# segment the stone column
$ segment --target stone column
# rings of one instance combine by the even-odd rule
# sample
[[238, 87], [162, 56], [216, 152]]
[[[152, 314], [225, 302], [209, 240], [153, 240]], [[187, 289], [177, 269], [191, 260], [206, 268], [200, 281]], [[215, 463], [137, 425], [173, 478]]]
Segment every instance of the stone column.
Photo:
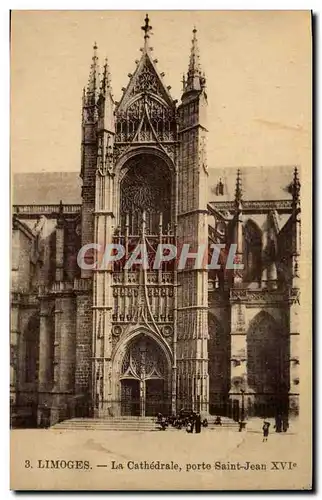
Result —
[[59, 216], [57, 220], [56, 231], [56, 264], [55, 277], [56, 281], [63, 281], [64, 277], [64, 223], [62, 215], [62, 211], [63, 207], [61, 202], [60, 208], [60, 212]]
[[60, 350], [61, 352], [60, 343], [60, 332], [62, 312], [62, 307], [60, 299], [56, 297], [55, 303], [54, 316], [55, 320], [54, 333], [54, 357], [53, 364], [54, 362], [53, 379], [53, 395], [51, 411], [50, 416], [50, 424], [52, 425], [59, 421], [60, 413], [60, 400], [59, 396], [60, 382]]
[[[101, 245], [101, 254], [97, 255], [98, 259], [98, 265], [95, 269], [93, 275], [93, 280], [94, 284], [93, 291], [93, 341], [92, 370], [96, 381], [92, 386], [92, 398], [96, 414], [99, 416], [109, 416], [116, 412], [112, 400], [112, 388], [111, 384], [112, 374], [112, 319], [113, 297], [112, 281], [113, 269], [111, 262], [105, 262], [103, 256], [107, 246], [113, 242], [114, 224], [113, 201], [112, 197], [113, 193], [113, 178], [107, 171], [103, 172], [96, 172], [96, 188], [94, 222], [94, 242]], [[97, 374], [99, 374], [100, 380], [97, 379]], [[129, 222], [127, 218], [127, 227]]]
[[39, 346], [39, 358], [38, 381], [39, 400], [38, 404], [37, 421], [39, 426], [48, 425], [48, 419], [52, 405], [52, 396], [51, 392], [53, 387], [53, 367], [54, 359], [52, 359], [52, 352], [54, 339], [53, 334], [54, 324], [50, 324], [51, 318], [49, 310], [50, 305], [46, 301], [42, 300], [40, 308]]
[[231, 401], [238, 401], [240, 412], [241, 410], [243, 397], [243, 390], [245, 397], [245, 412], [247, 415], [247, 405], [249, 400], [250, 392], [248, 387], [247, 372], [247, 332], [245, 326], [245, 306], [237, 296], [237, 301], [233, 294], [233, 300], [231, 304], [231, 365], [230, 388], [229, 395]]
[[19, 379], [18, 353], [19, 337], [19, 305], [12, 302], [11, 307], [11, 319], [10, 342], [10, 404], [13, 409], [17, 402], [17, 394]]
[[298, 416], [299, 411], [299, 353], [300, 331], [300, 255], [301, 243], [300, 239], [301, 231], [300, 185], [297, 168], [295, 168], [292, 189], [292, 284], [290, 304], [290, 377], [289, 400], [289, 411], [290, 415]]
[[60, 353], [59, 362], [60, 366], [59, 375], [59, 387], [60, 391], [65, 393], [74, 390], [75, 366], [76, 349], [75, 345], [76, 331], [75, 333], [76, 325], [76, 315], [74, 299], [70, 296], [65, 296], [60, 299], [62, 311], [60, 329]]
[[76, 314], [74, 300], [70, 295], [61, 294], [56, 298], [55, 305], [55, 331], [54, 354], [54, 385], [53, 390], [54, 394], [51, 415], [51, 423], [55, 423], [62, 418], [68, 418], [71, 416], [69, 410], [71, 402], [71, 397], [68, 393], [72, 394], [74, 390], [75, 372], [75, 357], [76, 345], [75, 338]]
[[53, 340], [50, 334], [51, 333], [49, 321], [50, 321], [48, 309], [48, 304], [42, 301], [40, 312], [40, 327], [39, 350], [39, 369], [38, 373], [39, 385], [39, 391], [42, 392], [47, 391], [52, 381], [51, 376], [51, 343]]
[[269, 265], [268, 260], [269, 251], [268, 246], [269, 239], [268, 235], [269, 229], [269, 218], [267, 215], [266, 226], [266, 227], [262, 235], [262, 260], [263, 266], [262, 265], [261, 287], [263, 288], [267, 288], [268, 284], [268, 269]]
[[299, 385], [300, 381], [299, 374], [300, 369], [299, 364], [300, 344], [300, 307], [298, 301], [297, 303], [298, 297], [295, 293], [295, 295], [290, 306], [290, 346], [289, 369], [289, 412], [291, 416], [297, 416], [299, 412]]
[[[91, 284], [91, 280], [85, 279], [75, 283], [77, 296], [76, 301], [76, 345], [75, 392], [79, 401], [79, 410], [78, 414], [84, 416], [88, 416], [86, 412], [82, 413], [85, 404], [89, 403], [88, 399], [91, 391], [91, 385], [94, 383], [91, 370], [92, 358], [93, 315], [92, 304], [92, 298]], [[82, 290], [82, 285], [85, 288]]]

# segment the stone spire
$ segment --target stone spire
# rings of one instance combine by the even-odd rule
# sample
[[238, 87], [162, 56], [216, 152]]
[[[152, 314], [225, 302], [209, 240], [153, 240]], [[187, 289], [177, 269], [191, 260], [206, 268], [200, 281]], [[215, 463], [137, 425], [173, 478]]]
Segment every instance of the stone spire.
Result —
[[104, 63], [102, 77], [100, 87], [100, 94], [104, 97], [105, 97], [108, 91], [112, 92], [111, 85], [111, 81], [109, 67], [107, 58], [106, 58]]
[[98, 88], [98, 66], [97, 45], [95, 41], [93, 48], [92, 64], [91, 64], [89, 77], [87, 89], [87, 105], [95, 105], [97, 92]]
[[[241, 173], [239, 168], [237, 171], [235, 195], [235, 242], [237, 246], [236, 251], [236, 263], [241, 264], [243, 260], [243, 228], [242, 205], [242, 186]], [[234, 281], [236, 283], [241, 283], [243, 276], [242, 272], [235, 272]]]
[[192, 91], [200, 91], [204, 89], [206, 80], [204, 75], [201, 70], [200, 61], [199, 50], [197, 36], [196, 37], [197, 31], [194, 27], [193, 32], [192, 44], [188, 68], [187, 77], [184, 83], [184, 93]]

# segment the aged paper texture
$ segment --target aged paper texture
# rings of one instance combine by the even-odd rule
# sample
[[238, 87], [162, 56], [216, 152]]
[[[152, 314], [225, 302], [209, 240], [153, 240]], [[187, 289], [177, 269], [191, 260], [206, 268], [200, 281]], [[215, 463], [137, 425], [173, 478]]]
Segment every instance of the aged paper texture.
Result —
[[311, 44], [311, 13], [307, 11], [104, 11], [13, 11], [11, 21], [11, 131], [12, 221], [10, 369], [11, 445], [11, 488], [17, 490], [306, 490], [312, 488], [311, 170]]

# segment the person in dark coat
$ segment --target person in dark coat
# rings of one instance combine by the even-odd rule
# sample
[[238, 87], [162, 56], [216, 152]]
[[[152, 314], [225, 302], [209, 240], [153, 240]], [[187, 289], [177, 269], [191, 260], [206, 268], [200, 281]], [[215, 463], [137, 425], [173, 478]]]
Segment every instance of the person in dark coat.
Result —
[[222, 425], [222, 421], [220, 416], [217, 416], [214, 423], [216, 424], [214, 425], [218, 425], [220, 426]]
[[195, 417], [195, 431], [196, 433], [200, 433], [201, 431], [201, 417], [199, 413], [197, 413]]
[[282, 420], [282, 428], [283, 432], [287, 432], [287, 431], [289, 427], [289, 423], [288, 418], [286, 415]]
[[270, 422], [264, 420], [263, 427], [262, 426], [263, 434], [263, 442], [267, 442], [268, 437], [269, 433]]
[[274, 426], [277, 433], [280, 433], [282, 430], [282, 419], [281, 415], [277, 415], [275, 418], [275, 426]]
[[195, 427], [196, 416], [195, 412], [192, 412], [189, 419], [189, 423], [191, 424], [191, 432], [193, 432]]

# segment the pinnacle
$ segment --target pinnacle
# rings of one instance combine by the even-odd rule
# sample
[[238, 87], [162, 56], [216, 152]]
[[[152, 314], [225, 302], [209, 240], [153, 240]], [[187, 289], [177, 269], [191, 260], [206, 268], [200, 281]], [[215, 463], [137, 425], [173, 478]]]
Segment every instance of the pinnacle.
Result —
[[186, 80], [183, 78], [183, 85], [184, 89], [183, 92], [188, 92], [194, 90], [201, 91], [205, 86], [205, 77], [201, 70], [200, 61], [199, 50], [197, 36], [197, 30], [195, 26], [193, 30], [192, 44], [189, 61], [187, 76]]
[[239, 168], [237, 171], [236, 183], [235, 194], [235, 200], [236, 204], [239, 204], [241, 202], [242, 198], [242, 186], [241, 173]]

